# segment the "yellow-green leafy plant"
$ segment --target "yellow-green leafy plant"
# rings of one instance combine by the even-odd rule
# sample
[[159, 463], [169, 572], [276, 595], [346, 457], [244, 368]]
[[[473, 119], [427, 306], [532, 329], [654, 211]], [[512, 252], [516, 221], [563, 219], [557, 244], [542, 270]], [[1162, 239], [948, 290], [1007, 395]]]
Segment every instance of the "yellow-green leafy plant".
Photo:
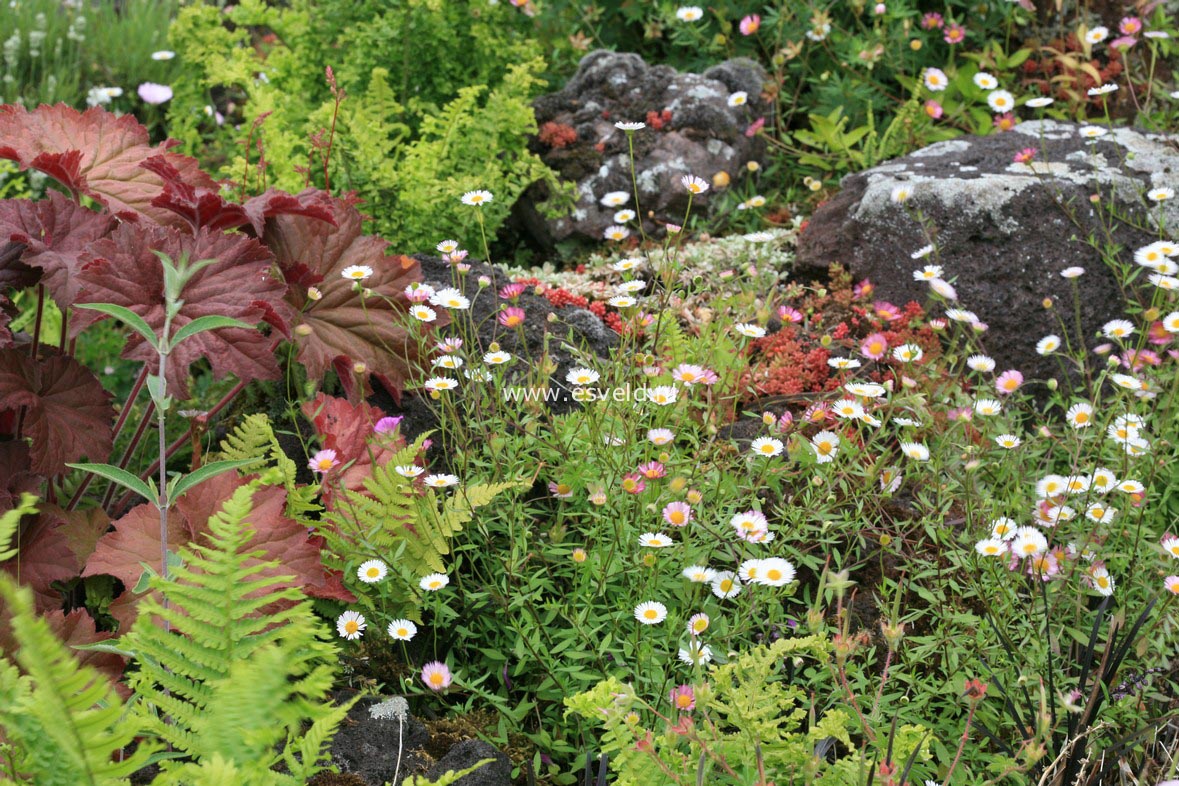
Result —
[[[864, 782], [862, 755], [856, 751], [830, 764], [823, 753], [837, 742], [844, 749], [853, 749], [853, 719], [845, 709], [828, 709], [818, 718], [805, 689], [787, 681], [781, 673], [785, 661], [811, 659], [824, 663], [830, 659], [830, 644], [823, 636], [785, 638], [745, 650], [727, 663], [711, 668], [707, 678], [679, 689], [691, 697], [691, 706], [664, 715], [638, 695], [633, 687], [612, 676], [590, 690], [566, 699], [567, 715], [575, 714], [602, 726], [601, 752], [609, 755], [619, 786], [646, 784], [709, 783], [809, 783], [818, 780], [850, 784]], [[906, 726], [894, 733], [890, 761], [901, 761], [920, 752], [922, 729]], [[658, 731], [651, 720], [661, 722]]]
[[[253, 495], [261, 480], [238, 489], [209, 522], [209, 545], [184, 548], [170, 579], [152, 578], [152, 588], [161, 590], [166, 601], [154, 596], [142, 602], [139, 619], [119, 645], [133, 656], [138, 668], [128, 681], [139, 698], [134, 711], [142, 728], [191, 760], [165, 764], [165, 783], [187, 783], [189, 772], [232, 765], [252, 775], [251, 783], [300, 784], [319, 771], [322, 752], [350, 705], [333, 706], [325, 700], [335, 680], [335, 650], [313, 614], [310, 603], [295, 589], [277, 589], [286, 579], [274, 574], [279, 564], [258, 560], [260, 552], [244, 551], [254, 532], [249, 524]], [[269, 772], [281, 763], [285, 773]], [[277, 479], [278, 472], [268, 472], [268, 479]]]
[[[148, 762], [156, 746], [142, 742], [133, 753], [122, 755], [142, 730], [137, 718], [129, 714], [113, 684], [95, 669], [80, 664], [66, 646], [55, 637], [46, 620], [35, 613], [32, 592], [0, 573], [0, 600], [11, 615], [9, 621], [16, 649], [0, 660], [0, 735], [9, 746], [0, 750], [0, 784], [34, 783], [40, 786], [109, 786], [128, 783], [127, 778]], [[0, 520], [0, 535], [18, 520], [22, 511], [11, 511]], [[0, 547], [8, 539], [0, 536]]]
[[[396, 468], [412, 465], [422, 450], [427, 435], [423, 434], [379, 466], [375, 466], [363, 482], [363, 490], [336, 489], [336, 500], [316, 530], [325, 538], [324, 563], [330, 568], [342, 570], [348, 576], [350, 567], [370, 558], [394, 563], [407, 576], [418, 577], [428, 573], [445, 571], [444, 558], [450, 554], [451, 539], [473, 518], [475, 509], [488, 505], [500, 494], [522, 484], [514, 481], [453, 487], [442, 500], [430, 487], [419, 493], [410, 479], [397, 472]], [[402, 591], [392, 592], [392, 601], [413, 604], [412, 597]]]

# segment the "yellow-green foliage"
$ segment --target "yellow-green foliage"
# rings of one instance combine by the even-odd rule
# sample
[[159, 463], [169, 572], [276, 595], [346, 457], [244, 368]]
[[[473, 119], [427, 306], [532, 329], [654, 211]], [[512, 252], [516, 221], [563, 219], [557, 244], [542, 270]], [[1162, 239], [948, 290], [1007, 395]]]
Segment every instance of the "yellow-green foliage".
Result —
[[23, 516], [35, 512], [35, 506], [36, 498], [30, 494], [24, 494], [16, 508], [3, 514], [0, 518], [0, 563], [17, 555], [17, 550], [13, 545], [20, 521]]
[[210, 455], [209, 460], [252, 460], [250, 464], [237, 468], [240, 474], [261, 473], [265, 470], [277, 471], [275, 482], [281, 482], [287, 493], [285, 514], [309, 527], [315, 524], [308, 515], [321, 509], [315, 501], [320, 487], [314, 484], [302, 485], [296, 483], [297, 468], [295, 462], [288, 457], [279, 443], [267, 416], [260, 413], [247, 416], [239, 425], [222, 440], [217, 453]]
[[[851, 717], [843, 710], [831, 709], [805, 729], [809, 700], [805, 690], [786, 683], [778, 672], [784, 659], [805, 656], [824, 661], [828, 658], [828, 643], [817, 635], [779, 640], [770, 645], [751, 648], [724, 665], [712, 667], [708, 679], [695, 687], [694, 736], [690, 738], [667, 730], [648, 730], [639, 723], [628, 722], [627, 715], [644, 707], [633, 688], [612, 677], [584, 693], [566, 699], [567, 714], [577, 714], [603, 727], [601, 750], [609, 755], [620, 786], [645, 786], [677, 782], [667, 772], [674, 773], [686, 782], [695, 782], [702, 760], [708, 769], [707, 783], [747, 783], [734, 780], [715, 763], [720, 757], [741, 777], [755, 777], [757, 756], [760, 751], [767, 778], [781, 783], [803, 782], [804, 773], [813, 776], [828, 766], [814, 754], [816, 743], [830, 736], [850, 748]], [[650, 743], [650, 753], [641, 751], [635, 745], [645, 739]]]
[[[236, 142], [260, 118], [267, 117], [254, 136], [262, 141], [269, 166], [266, 184], [298, 192], [308, 182], [323, 187], [322, 158], [310, 138], [336, 125], [330, 169], [332, 191], [357, 191], [374, 223], [373, 230], [407, 253], [432, 248], [442, 226], [475, 250], [481, 243], [472, 212], [458, 201], [463, 192], [479, 188], [492, 191], [496, 199], [482, 212], [491, 236], [523, 190], [536, 181], [547, 181], [553, 194], [562, 193], [552, 172], [527, 147], [527, 136], [537, 130], [530, 102], [543, 89], [541, 49], [527, 35], [514, 8], [489, 6], [484, 2], [431, 0], [294, 2], [284, 6], [244, 0], [227, 15], [201, 4], [183, 8], [169, 38], [187, 66], [168, 111], [173, 133], [193, 153], [255, 192], [263, 185]], [[204, 114], [213, 91], [223, 87], [245, 94], [243, 129], [215, 128]], [[246, 30], [260, 26], [274, 31], [278, 41], [262, 55], [250, 43]], [[335, 119], [336, 103], [325, 80], [325, 65], [333, 68], [338, 84], [347, 94]], [[237, 26], [232, 32], [225, 27], [226, 16]], [[257, 150], [249, 150], [250, 161], [258, 162]]]
[[474, 772], [485, 765], [494, 761], [493, 759], [484, 759], [472, 766], [460, 771], [449, 771], [436, 780], [431, 781], [426, 779], [422, 776], [411, 776], [403, 782], [403, 786], [449, 786], [465, 776]]
[[341, 569], [347, 560], [377, 558], [396, 564], [403, 571], [415, 576], [446, 570], [444, 559], [450, 552], [450, 541], [473, 517], [475, 509], [491, 503], [500, 493], [520, 485], [517, 481], [454, 488], [441, 500], [431, 489], [420, 495], [410, 481], [395, 471], [395, 466], [410, 465], [420, 453], [426, 435], [422, 435], [382, 465], [374, 467], [371, 476], [364, 481], [364, 493], [341, 490], [339, 503], [325, 515], [319, 531], [325, 538], [330, 556], [325, 554], [325, 563]]
[[132, 755], [116, 758], [115, 754], [125, 749], [141, 731], [138, 722], [125, 714], [122, 700], [107, 678], [92, 668], [80, 665], [70, 651], [56, 638], [46, 622], [35, 614], [31, 591], [14, 584], [6, 575], [0, 573], [0, 600], [11, 613], [11, 630], [16, 643], [16, 652], [0, 660], [0, 736], [9, 742], [10, 769], [27, 777], [38, 786], [110, 786], [127, 783], [127, 777], [145, 765], [155, 746], [143, 742]]
[[[140, 617], [120, 645], [134, 654], [138, 667], [129, 682], [141, 699], [135, 713], [145, 729], [194, 761], [170, 765], [168, 783], [187, 783], [184, 774], [194, 768], [234, 766], [265, 784], [301, 784], [315, 772], [324, 747], [347, 710], [324, 702], [334, 680], [335, 651], [312, 612], [310, 603], [295, 589], [277, 589], [282, 577], [260, 575], [278, 564], [256, 561], [261, 552], [243, 551], [253, 534], [249, 522], [255, 483], [239, 489], [209, 521], [210, 547], [195, 545], [181, 551], [182, 562], [167, 581], [157, 576], [151, 584], [167, 598], [166, 607], [156, 594], [141, 603]], [[265, 773], [281, 762], [290, 774]]]

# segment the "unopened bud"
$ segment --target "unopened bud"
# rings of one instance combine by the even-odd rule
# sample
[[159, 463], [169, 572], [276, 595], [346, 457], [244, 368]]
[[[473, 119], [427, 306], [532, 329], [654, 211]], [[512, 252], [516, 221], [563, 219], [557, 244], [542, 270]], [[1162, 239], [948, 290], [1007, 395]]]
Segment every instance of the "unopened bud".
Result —
[[306, 336], [310, 335], [313, 331], [311, 326], [307, 324], [300, 324], [294, 327], [295, 334], [301, 336]]
[[894, 623], [882, 620], [881, 623], [881, 632], [889, 648], [895, 650], [899, 645], [904, 636], [905, 628], [903, 621]]
[[307, 291], [307, 298], [312, 301], [318, 301], [322, 299], [322, 292], [318, 288], [314, 287], [309, 287]]

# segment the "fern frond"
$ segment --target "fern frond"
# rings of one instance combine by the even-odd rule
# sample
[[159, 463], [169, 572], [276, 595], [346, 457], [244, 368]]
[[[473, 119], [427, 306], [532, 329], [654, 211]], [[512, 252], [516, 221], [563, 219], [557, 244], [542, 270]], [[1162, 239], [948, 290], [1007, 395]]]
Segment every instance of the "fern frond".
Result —
[[449, 771], [436, 780], [428, 780], [423, 776], [411, 776], [404, 781], [404, 786], [449, 786], [465, 776], [474, 772], [487, 764], [494, 762], [496, 760], [488, 758], [480, 761], [470, 767], [460, 771]]
[[[167, 581], [157, 576], [152, 583], [169, 602], [166, 608], [156, 595], [142, 602], [139, 618], [121, 645], [135, 654], [140, 666], [131, 683], [142, 698], [140, 715], [146, 727], [178, 750], [202, 761], [217, 753], [245, 767], [249, 762], [235, 759], [241, 750], [209, 731], [205, 716], [223, 700], [220, 696], [238, 664], [252, 662], [267, 647], [280, 647], [284, 659], [280, 670], [284, 693], [302, 708], [303, 717], [314, 708], [313, 721], [321, 711], [317, 704], [330, 688], [334, 650], [319, 630], [309, 603], [297, 590], [280, 588], [286, 578], [261, 574], [277, 564], [259, 562], [260, 551], [244, 552], [254, 533], [248, 522], [257, 482], [239, 489], [209, 521], [209, 546], [192, 546], [182, 551], [182, 562]], [[284, 727], [293, 738], [303, 721], [271, 717], [268, 722], [281, 733]]]
[[115, 761], [115, 754], [125, 750], [140, 733], [140, 726], [123, 712], [123, 702], [108, 680], [92, 668], [79, 664], [69, 649], [56, 638], [46, 622], [36, 615], [31, 593], [0, 574], [0, 598], [11, 611], [11, 628], [17, 647], [13, 656], [24, 676], [9, 662], [0, 667], [0, 731], [22, 754], [22, 769], [30, 773], [39, 786], [108, 786], [119, 783], [144, 766], [153, 752], [151, 745], [143, 744], [121, 761]]
[[23, 494], [17, 507], [0, 515], [0, 563], [12, 558], [17, 555], [17, 550], [11, 546], [18, 530], [22, 516], [36, 512], [36, 497], [31, 494]]
[[404, 557], [419, 575], [430, 572], [442, 572], [445, 568], [442, 558], [450, 553], [449, 543], [474, 516], [475, 509], [490, 504], [500, 493], [524, 485], [516, 481], [466, 487], [445, 498], [439, 513], [436, 495], [430, 490], [425, 496], [417, 498], [416, 513], [413, 531], [406, 534]]

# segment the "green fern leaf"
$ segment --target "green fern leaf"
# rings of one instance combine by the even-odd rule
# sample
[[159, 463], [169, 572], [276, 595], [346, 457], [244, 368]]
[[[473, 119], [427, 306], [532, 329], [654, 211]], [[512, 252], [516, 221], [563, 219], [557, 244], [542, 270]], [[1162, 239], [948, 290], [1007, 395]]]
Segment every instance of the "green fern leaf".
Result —
[[122, 782], [146, 764], [153, 751], [151, 744], [140, 744], [135, 752], [117, 761], [115, 755], [125, 750], [141, 731], [134, 719], [124, 715], [122, 700], [107, 679], [92, 668], [79, 664], [69, 649], [56, 638], [46, 622], [35, 614], [31, 592], [0, 574], [0, 598], [11, 611], [11, 628], [17, 647], [13, 657], [26, 676], [20, 677], [15, 667], [6, 661], [0, 669], [0, 731], [21, 753], [21, 769], [31, 774], [39, 786], [107, 786]]
[[[209, 521], [209, 545], [182, 549], [182, 562], [167, 581], [156, 576], [151, 583], [167, 601], [167, 607], [153, 596], [141, 603], [140, 617], [120, 645], [135, 655], [139, 668], [130, 683], [142, 699], [136, 711], [146, 728], [201, 765], [219, 757], [247, 771], [261, 757], [268, 769], [283, 756], [283, 750], [300, 737], [302, 725], [337, 715], [336, 709], [322, 702], [333, 684], [335, 648], [327, 642], [307, 600], [295, 589], [279, 589], [284, 578], [260, 575], [276, 565], [256, 560], [262, 552], [243, 551], [254, 533], [248, 522], [257, 481], [239, 489]], [[265, 674], [244, 673], [258, 663], [265, 664]], [[331, 727], [320, 726], [317, 736], [330, 736]], [[285, 737], [286, 743], [276, 752], [273, 744]], [[251, 730], [226, 735], [226, 728]], [[261, 717], [250, 713], [266, 708]], [[314, 760], [305, 771], [314, 773]]]
[[36, 497], [31, 494], [24, 494], [17, 507], [4, 513], [0, 518], [0, 563], [17, 555], [17, 549], [12, 547], [22, 516], [36, 512]]

